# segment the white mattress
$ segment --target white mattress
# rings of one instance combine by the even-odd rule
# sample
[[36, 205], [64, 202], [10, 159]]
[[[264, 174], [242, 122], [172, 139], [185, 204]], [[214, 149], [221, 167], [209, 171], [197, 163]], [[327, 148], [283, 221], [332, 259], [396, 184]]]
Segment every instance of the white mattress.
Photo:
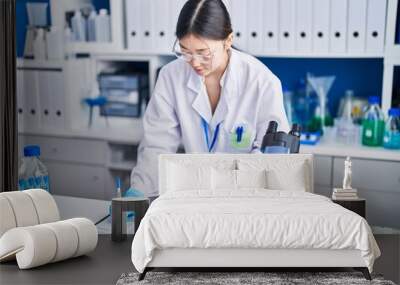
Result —
[[360, 216], [332, 202], [328, 198], [310, 193], [294, 191], [281, 191], [261, 189], [248, 189], [239, 191], [225, 191], [217, 193], [209, 193], [198, 191], [173, 192], [164, 194], [153, 202], [146, 215], [142, 221], [134, 238], [132, 246], [132, 261], [138, 271], [142, 272], [152, 259], [156, 249], [180, 248], [207, 248], [310, 249], [359, 250], [367, 267], [372, 271], [374, 260], [381, 254], [367, 222]]

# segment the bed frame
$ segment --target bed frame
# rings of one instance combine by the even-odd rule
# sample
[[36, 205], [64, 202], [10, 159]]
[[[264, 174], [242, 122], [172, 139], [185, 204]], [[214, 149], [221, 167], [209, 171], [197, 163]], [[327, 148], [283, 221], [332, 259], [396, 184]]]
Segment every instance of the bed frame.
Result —
[[[184, 268], [185, 270], [197, 268], [208, 269], [228, 268], [234, 271], [249, 271], [276, 268], [284, 268], [288, 270], [298, 268], [307, 269], [324, 268], [328, 269], [341, 268], [352, 268], [362, 272], [364, 276], [367, 280], [371, 280], [370, 274], [365, 262], [362, 258], [359, 250], [303, 249], [267, 249], [213, 248], [205, 249], [183, 248], [172, 248], [168, 249], [157, 249], [154, 253], [153, 259], [139, 276], [139, 280], [143, 280], [147, 272], [156, 269]], [[210, 164], [217, 161], [226, 160], [234, 160], [242, 157], [249, 158], [249, 155], [233, 154], [194, 155], [169, 154], [165, 155], [160, 155], [159, 166], [159, 187], [160, 193], [163, 193], [166, 179], [168, 161], [179, 160], [187, 160], [189, 163], [194, 161], [207, 159]], [[308, 154], [284, 155], [264, 155], [252, 155], [251, 157], [255, 159], [264, 159], [268, 158], [273, 163], [283, 159], [288, 159], [291, 155], [294, 160], [305, 160], [309, 165], [309, 181], [313, 181], [313, 156]], [[313, 183], [309, 183], [309, 188], [305, 190], [313, 193]]]
[[156, 250], [152, 260], [145, 269], [139, 276], [139, 280], [143, 280], [147, 272], [157, 268], [200, 268], [207, 269], [228, 268], [237, 271], [242, 271], [259, 269], [284, 268], [290, 271], [290, 268], [324, 268], [328, 269], [339, 268], [352, 268], [362, 272], [367, 281], [372, 279], [359, 250], [338, 250], [316, 249], [238, 249], [234, 248], [230, 249], [215, 249], [171, 248], [173, 249]]

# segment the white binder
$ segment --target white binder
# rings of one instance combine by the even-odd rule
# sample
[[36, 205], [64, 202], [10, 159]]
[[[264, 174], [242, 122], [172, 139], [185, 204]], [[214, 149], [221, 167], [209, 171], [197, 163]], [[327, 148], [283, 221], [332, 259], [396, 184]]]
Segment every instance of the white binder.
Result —
[[330, 23], [330, 34], [329, 32], [330, 49], [329, 49], [331, 53], [346, 53], [347, 29], [347, 14], [348, 0], [331, 0]]
[[38, 96], [39, 91], [38, 90], [38, 75], [36, 70], [23, 70], [23, 74], [24, 94], [26, 110], [25, 109], [24, 124], [24, 129], [27, 130], [38, 129], [40, 122], [40, 115], [41, 111], [39, 107]]
[[230, 16], [231, 16], [231, 11], [232, 13], [231, 8], [231, 2], [230, 4], [231, 0], [222, 0], [225, 5]]
[[365, 44], [366, 22], [367, 0], [350, 0], [348, 3], [348, 35], [347, 33], [348, 41], [348, 52], [365, 52]]
[[173, 21], [169, 15], [171, 15], [170, 9], [171, 5], [170, 6], [170, 1], [166, 0], [150, 0], [154, 2], [153, 15], [154, 13], [153, 22], [154, 27], [153, 31], [154, 35], [154, 47], [153, 51], [162, 54], [166, 54], [171, 53], [172, 47], [171, 38], [174, 38], [174, 32], [169, 28], [173, 25], [170, 25], [170, 21]]
[[367, 20], [366, 43], [366, 52], [383, 52], [384, 48], [385, 28], [386, 16], [387, 0], [368, 0], [367, 15]]
[[313, 39], [312, 37], [313, 45], [313, 51], [319, 53], [327, 53], [329, 50], [329, 35], [330, 13], [330, 0], [313, 0]]
[[278, 52], [278, 48], [279, 18], [279, 0], [264, 0], [264, 40], [263, 49], [265, 53], [272, 52]]
[[24, 71], [20, 69], [17, 69], [17, 78], [16, 82], [17, 82], [16, 86], [17, 94], [17, 100], [18, 126], [18, 130], [20, 131], [24, 131], [24, 126], [25, 118], [27, 111], [26, 105], [25, 102], [25, 94], [24, 75]]
[[50, 115], [51, 122], [50, 125], [56, 128], [61, 129], [65, 128], [66, 124], [65, 115], [66, 117], [65, 110], [65, 104], [66, 106], [64, 91], [64, 77], [62, 71], [48, 71], [47, 79], [52, 83], [49, 85], [50, 89], [49, 89], [47, 94], [50, 99], [50, 106], [51, 110]]
[[239, 0], [231, 0], [230, 3], [231, 3], [232, 17], [231, 15], [234, 38], [233, 45], [240, 50], [247, 51], [247, 18], [248, 12], [247, 6], [247, 1]]
[[37, 70], [38, 86], [38, 97], [40, 108], [40, 119], [41, 127], [46, 128], [59, 129], [63, 129], [65, 126], [65, 102], [63, 80], [63, 74], [61, 70], [57, 71]]
[[141, 21], [141, 15], [144, 13], [140, 9], [141, 7], [140, 2], [143, 0], [126, 0], [125, 4], [126, 4], [125, 10], [126, 16], [125, 14], [126, 21], [127, 45], [129, 50], [134, 51], [140, 51], [141, 47], [140, 33]]
[[154, 42], [155, 36], [154, 38], [155, 31], [153, 23], [153, 19], [154, 13], [153, 5], [154, 1], [150, 0], [140, 0], [140, 8], [141, 13], [140, 22], [140, 27], [139, 32], [140, 30], [139, 38], [141, 46], [141, 50], [146, 52], [153, 51], [154, 46]]
[[264, 17], [263, 0], [250, 0], [246, 3], [248, 3], [248, 9], [247, 13], [248, 21], [248, 28], [247, 32], [248, 44], [248, 51], [253, 54], [258, 55], [262, 55], [263, 45], [263, 19]]
[[307, 53], [312, 50], [312, 18], [313, 0], [297, 0], [296, 11], [296, 30], [295, 34], [296, 42], [296, 52]]
[[41, 126], [44, 128], [48, 128], [52, 127], [53, 120], [51, 114], [56, 111], [52, 109], [51, 102], [51, 96], [53, 92], [58, 89], [53, 89], [52, 87], [53, 82], [49, 80], [53, 79], [49, 75], [52, 73], [49, 71], [36, 71], [38, 80], [38, 96], [39, 102], [41, 109], [39, 114]]
[[293, 52], [295, 49], [295, 27], [296, 21], [295, 23], [296, 13], [296, 2], [298, 1], [292, 0], [280, 0], [279, 3], [280, 4], [279, 11], [279, 52]]
[[[170, 12], [169, 34], [171, 34], [172, 35], [169, 41], [169, 45], [172, 47], [170, 49], [171, 51], [176, 40], [176, 28], [179, 15], [182, 9], [184, 4], [187, 1], [181, 0], [168, 0], [169, 5], [170, 3], [170, 9], [169, 14]], [[166, 1], [167, 1], [167, 0], [163, 0]]]

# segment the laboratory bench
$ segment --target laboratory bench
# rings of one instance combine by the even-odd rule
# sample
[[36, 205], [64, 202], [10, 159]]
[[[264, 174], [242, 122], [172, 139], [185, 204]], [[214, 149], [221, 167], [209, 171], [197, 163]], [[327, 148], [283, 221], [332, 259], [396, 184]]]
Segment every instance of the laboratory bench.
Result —
[[[131, 171], [135, 164], [138, 146], [141, 134], [133, 131], [129, 134], [126, 130], [117, 132], [81, 130], [62, 133], [58, 132], [19, 132], [19, 144], [20, 156], [24, 145], [31, 144], [38, 144], [41, 148], [41, 159], [48, 168], [50, 179], [50, 189], [55, 194], [94, 199], [109, 200], [115, 196], [115, 177], [121, 177], [123, 189], [127, 189], [130, 184], [130, 177]], [[351, 156], [353, 163], [353, 187], [358, 189], [359, 196], [365, 198], [368, 204], [366, 215], [370, 224], [393, 228], [400, 228], [400, 220], [395, 218], [400, 216], [400, 151], [360, 146], [349, 146], [338, 144], [321, 143], [315, 146], [301, 146], [301, 152], [314, 154], [314, 192], [331, 198], [333, 188], [342, 185], [344, 162], [346, 156]]]

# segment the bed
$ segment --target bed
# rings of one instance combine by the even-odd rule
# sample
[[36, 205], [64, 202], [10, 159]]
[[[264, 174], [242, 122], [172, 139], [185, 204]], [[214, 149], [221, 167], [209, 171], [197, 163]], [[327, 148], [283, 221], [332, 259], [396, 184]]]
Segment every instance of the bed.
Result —
[[361, 270], [366, 278], [370, 280], [374, 262], [380, 252], [369, 226], [364, 218], [334, 203], [327, 197], [313, 194], [313, 156], [304, 154], [289, 155], [241, 154], [169, 154], [159, 156], [159, 186], [160, 196], [151, 204], [136, 233], [132, 245], [132, 261], [136, 269], [141, 273], [138, 279], [143, 279], [147, 271], [156, 268], [212, 267], [235, 268], [242, 270], [246, 268], [295, 267], [350, 267]]

